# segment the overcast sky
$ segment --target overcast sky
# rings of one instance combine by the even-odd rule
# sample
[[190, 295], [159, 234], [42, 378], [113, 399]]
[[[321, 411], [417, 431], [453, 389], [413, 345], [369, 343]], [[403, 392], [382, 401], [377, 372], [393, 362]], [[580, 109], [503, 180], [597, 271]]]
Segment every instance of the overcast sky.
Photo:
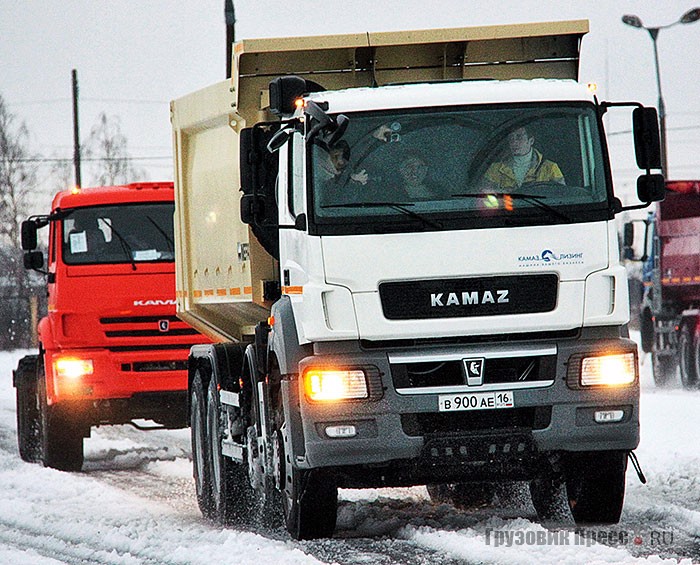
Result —
[[[101, 112], [118, 117], [137, 166], [146, 170], [150, 180], [172, 179], [171, 146], [168, 101], [225, 78], [225, 33], [222, 0], [0, 0], [0, 92], [12, 113], [30, 129], [32, 150], [48, 157], [72, 157], [71, 68], [79, 72], [81, 137], [86, 138]], [[583, 40], [580, 80], [598, 82], [601, 99], [634, 100], [656, 106], [657, 96], [651, 39], [646, 31], [623, 25], [621, 15], [628, 13], [637, 14], [647, 26], [661, 26], [677, 21], [684, 12], [696, 6], [689, 0], [651, 0], [629, 1], [595, 0], [522, 0], [518, 1], [444, 0], [235, 0], [237, 39], [249, 38], [467, 26], [583, 18], [590, 20], [590, 32]], [[670, 177], [696, 178], [700, 173], [700, 99], [696, 85], [700, 67], [700, 22], [661, 30], [658, 41], [663, 90], [667, 113]], [[610, 141], [618, 184], [627, 184], [637, 173], [629, 168], [631, 162], [616, 155], [632, 155], [629, 135], [612, 135]], [[609, 131], [625, 130], [628, 125], [621, 114], [609, 124]], [[48, 164], [41, 167], [42, 178], [49, 174]]]

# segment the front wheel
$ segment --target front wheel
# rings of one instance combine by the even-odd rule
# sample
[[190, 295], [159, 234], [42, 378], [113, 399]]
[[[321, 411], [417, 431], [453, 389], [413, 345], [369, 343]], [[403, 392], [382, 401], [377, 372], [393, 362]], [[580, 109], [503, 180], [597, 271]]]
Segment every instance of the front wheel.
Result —
[[297, 468], [292, 464], [291, 447], [287, 439], [286, 429], [283, 425], [278, 435], [279, 467], [284, 515], [285, 527], [293, 539], [300, 540], [332, 537], [336, 525], [337, 515], [337, 487], [334, 477], [320, 469], [306, 470]]
[[625, 486], [625, 478], [627, 463], [627, 452], [621, 451], [611, 451], [609, 452], [591, 452], [572, 455], [567, 467], [566, 487], [570, 509], [577, 525], [596, 524], [604, 525], [615, 524], [619, 522], [624, 500]]
[[20, 361], [15, 374], [16, 394], [17, 432], [19, 453], [22, 460], [29, 462], [38, 462], [41, 458], [41, 416], [39, 404], [37, 384], [37, 355], [23, 357]]
[[43, 363], [40, 358], [38, 365], [38, 391], [40, 412], [41, 448], [41, 459], [45, 467], [49, 467], [59, 470], [71, 472], [81, 471], [84, 460], [83, 430], [75, 414], [59, 405], [48, 406], [46, 387], [46, 375], [44, 370]]
[[698, 376], [697, 367], [698, 361], [697, 342], [694, 338], [694, 333], [689, 324], [683, 324], [680, 331], [679, 340], [679, 355], [680, 377], [682, 386], [686, 389], [693, 389], [698, 387]]
[[283, 502], [285, 525], [292, 538], [298, 540], [324, 538], [332, 537], [336, 525], [337, 515], [337, 488], [333, 479], [321, 471], [317, 470], [304, 470], [293, 468], [287, 474], [288, 478], [283, 497]]

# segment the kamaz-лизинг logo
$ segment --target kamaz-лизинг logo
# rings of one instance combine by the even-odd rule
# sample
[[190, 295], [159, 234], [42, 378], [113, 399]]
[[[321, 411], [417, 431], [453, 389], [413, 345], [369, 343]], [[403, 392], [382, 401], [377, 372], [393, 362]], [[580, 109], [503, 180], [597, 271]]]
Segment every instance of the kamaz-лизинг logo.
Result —
[[520, 266], [549, 265], [555, 265], [582, 264], [584, 255], [583, 252], [576, 252], [556, 253], [550, 249], [545, 249], [539, 254], [517, 256]]
[[438, 307], [458, 305], [498, 304], [509, 303], [509, 290], [505, 289], [492, 291], [486, 290], [481, 292], [477, 291], [467, 291], [459, 293], [455, 292], [445, 293], [431, 293], [430, 297], [431, 303], [431, 307]]

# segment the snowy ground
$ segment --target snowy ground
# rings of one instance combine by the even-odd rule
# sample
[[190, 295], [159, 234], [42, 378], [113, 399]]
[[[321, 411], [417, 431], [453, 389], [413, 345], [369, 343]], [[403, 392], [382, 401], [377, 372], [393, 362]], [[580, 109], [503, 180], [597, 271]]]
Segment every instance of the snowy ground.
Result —
[[215, 527], [202, 520], [193, 493], [188, 430], [140, 432], [127, 426], [99, 428], [87, 442], [85, 471], [69, 474], [22, 462], [17, 454], [14, 392], [10, 374], [22, 352], [0, 352], [0, 564], [205, 564], [293, 564], [336, 563], [346, 565], [497, 563], [501, 564], [700, 563], [700, 443], [695, 443], [700, 424], [700, 393], [654, 389], [648, 358], [642, 365], [642, 442], [637, 452], [649, 483], [642, 486], [631, 468], [628, 472], [628, 490], [621, 523], [614, 527], [576, 532], [565, 529], [548, 531], [537, 523], [526, 493], [516, 490], [506, 504], [467, 513], [429, 502], [425, 488], [342, 491], [336, 536], [331, 540], [293, 543], [283, 531], [240, 531]]

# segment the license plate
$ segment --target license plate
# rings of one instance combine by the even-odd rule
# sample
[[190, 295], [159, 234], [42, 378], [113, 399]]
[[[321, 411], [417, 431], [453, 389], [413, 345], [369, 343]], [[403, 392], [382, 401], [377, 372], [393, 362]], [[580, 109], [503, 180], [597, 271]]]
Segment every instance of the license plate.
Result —
[[498, 391], [496, 392], [478, 393], [468, 394], [442, 395], [438, 397], [439, 411], [455, 411], [478, 410], [500, 409], [515, 408], [513, 395], [513, 391]]

